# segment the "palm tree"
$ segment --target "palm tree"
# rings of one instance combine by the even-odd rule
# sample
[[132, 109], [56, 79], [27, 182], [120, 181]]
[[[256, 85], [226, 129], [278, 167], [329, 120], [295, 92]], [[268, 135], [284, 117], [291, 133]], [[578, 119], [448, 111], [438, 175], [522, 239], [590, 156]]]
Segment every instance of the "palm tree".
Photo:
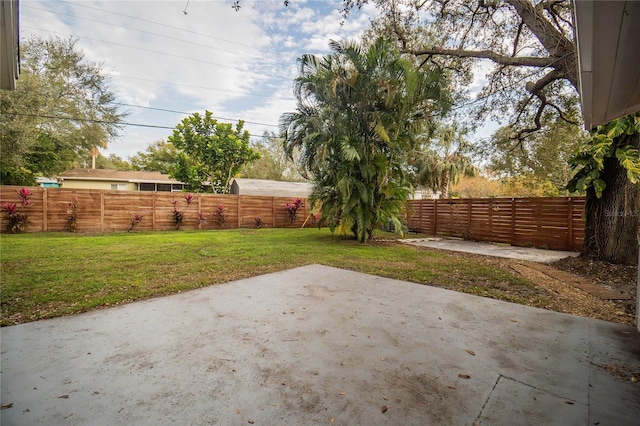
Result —
[[80, 148], [90, 155], [92, 162], [92, 169], [95, 169], [95, 161], [100, 152], [99, 149], [107, 147], [107, 133], [100, 125], [94, 123], [82, 126], [79, 130], [79, 133], [81, 141]]
[[441, 89], [442, 75], [437, 71], [416, 68], [412, 63], [402, 58], [392, 43], [380, 38], [365, 49], [357, 43], [331, 41], [331, 53], [323, 58], [312, 55], [304, 55], [299, 59], [300, 75], [295, 81], [295, 94], [297, 98], [297, 112], [283, 114], [281, 121], [285, 150], [291, 158], [295, 151], [303, 173], [314, 182], [311, 203], [318, 201], [322, 204], [320, 226], [325, 225], [342, 233], [352, 232], [361, 243], [372, 238], [374, 228], [381, 222], [391, 219], [399, 232], [401, 226], [399, 218], [411, 188], [404, 165], [416, 145], [416, 136], [420, 134], [430, 114], [448, 105], [448, 98]]
[[434, 145], [423, 151], [416, 160], [416, 182], [418, 186], [424, 187], [440, 193], [440, 198], [449, 198], [449, 189], [457, 183], [462, 175], [472, 177], [476, 175], [477, 169], [465, 154], [469, 146], [468, 142], [464, 138], [466, 131], [458, 129], [456, 124], [442, 125], [435, 131], [435, 138]]

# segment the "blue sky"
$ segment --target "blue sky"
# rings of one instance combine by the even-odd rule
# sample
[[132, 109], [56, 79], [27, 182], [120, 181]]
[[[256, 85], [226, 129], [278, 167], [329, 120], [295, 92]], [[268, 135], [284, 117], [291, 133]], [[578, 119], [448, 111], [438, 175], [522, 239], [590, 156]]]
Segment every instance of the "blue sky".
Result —
[[[327, 54], [329, 39], [357, 39], [368, 25], [375, 12], [370, 6], [353, 14], [343, 23], [340, 14], [341, 0], [292, 0], [287, 8], [281, 0], [240, 0], [240, 10], [235, 12], [232, 0], [118, 1], [47, 1], [21, 0], [20, 5], [20, 36], [23, 41], [31, 36], [74, 38], [89, 60], [101, 62], [104, 70], [110, 77], [109, 87], [114, 91], [122, 109], [129, 113], [125, 122], [172, 128], [189, 113], [209, 110], [222, 121], [235, 123], [239, 119], [245, 120], [245, 127], [253, 135], [260, 136], [265, 131], [276, 131], [280, 114], [296, 109], [291, 86], [297, 72], [297, 58], [306, 53]], [[171, 129], [124, 126], [118, 139], [112, 140], [102, 154], [114, 153], [125, 158], [145, 149], [148, 145], [171, 134]], [[179, 111], [167, 112], [156, 109]]]

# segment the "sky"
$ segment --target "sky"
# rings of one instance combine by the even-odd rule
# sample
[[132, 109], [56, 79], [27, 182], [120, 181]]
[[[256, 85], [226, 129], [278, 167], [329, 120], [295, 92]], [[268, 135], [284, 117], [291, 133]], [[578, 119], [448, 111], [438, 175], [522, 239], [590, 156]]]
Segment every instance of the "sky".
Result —
[[340, 14], [341, 0], [293, 0], [285, 7], [282, 0], [240, 0], [237, 12], [233, 7], [235, 0], [113, 1], [48, 1], [20, 0], [20, 39], [25, 40], [32, 36], [74, 38], [88, 60], [100, 62], [122, 111], [128, 112], [125, 122], [158, 127], [124, 126], [118, 138], [112, 140], [102, 154], [108, 156], [111, 152], [126, 159], [156, 141], [166, 139], [177, 124], [191, 113], [209, 110], [218, 121], [235, 123], [244, 119], [245, 129], [258, 138], [266, 131], [278, 132], [279, 115], [296, 110], [292, 83], [298, 72], [297, 58], [306, 53], [321, 55], [328, 53], [329, 40], [358, 39], [375, 13], [373, 6], [354, 13], [345, 22]]
[[[74, 38], [88, 60], [101, 63], [121, 111], [128, 114], [118, 137], [108, 142], [108, 148], [101, 151], [103, 155], [115, 154], [126, 159], [145, 149], [155, 141], [166, 139], [178, 123], [192, 113], [209, 110], [218, 121], [234, 123], [244, 119], [246, 129], [258, 140], [265, 131], [278, 132], [279, 117], [284, 113], [296, 111], [292, 84], [298, 73], [297, 59], [304, 54], [324, 55], [329, 53], [329, 40], [358, 40], [377, 13], [373, 6], [366, 5], [360, 10], [353, 10], [346, 21], [340, 14], [342, 0], [291, 0], [286, 7], [283, 0], [239, 0], [239, 10], [233, 7], [237, 0], [102, 1], [20, 0], [20, 37], [23, 41], [32, 36]], [[487, 137], [498, 125], [489, 123], [474, 134], [475, 138]], [[484, 81], [484, 73], [478, 73], [471, 92], [476, 92]]]

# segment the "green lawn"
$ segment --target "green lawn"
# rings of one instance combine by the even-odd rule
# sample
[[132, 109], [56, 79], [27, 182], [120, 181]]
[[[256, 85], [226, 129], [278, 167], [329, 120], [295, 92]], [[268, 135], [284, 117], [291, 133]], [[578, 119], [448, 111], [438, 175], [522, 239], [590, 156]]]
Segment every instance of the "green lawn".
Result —
[[57, 233], [43, 233], [12, 235], [3, 234], [0, 238], [1, 282], [1, 322], [3, 326], [87, 311], [94, 309], [182, 291], [308, 264], [315, 263], [452, 289], [535, 306], [543, 306], [549, 295], [523, 278], [489, 263], [458, 255], [422, 249], [391, 242], [359, 244], [353, 240], [331, 234], [328, 230], [306, 229], [237, 229], [225, 231], [186, 231], [92, 235]]

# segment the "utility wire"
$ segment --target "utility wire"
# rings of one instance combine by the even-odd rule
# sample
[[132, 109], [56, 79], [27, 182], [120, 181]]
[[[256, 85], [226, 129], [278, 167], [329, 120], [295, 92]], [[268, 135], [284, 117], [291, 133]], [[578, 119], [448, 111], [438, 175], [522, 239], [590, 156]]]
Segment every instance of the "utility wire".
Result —
[[110, 77], [115, 78], [120, 78], [136, 80], [152, 82], [176, 86], [190, 87], [195, 88], [208, 90], [215, 91], [226, 92], [239, 94], [247, 96], [257, 97], [261, 97], [274, 99], [291, 100], [296, 100], [292, 97], [286, 97], [274, 95], [270, 95], [247, 92], [230, 90], [226, 89], [221, 89], [202, 86], [187, 84], [171, 82], [149, 79], [133, 77], [126, 76], [120, 75], [110, 75]]
[[[25, 5], [22, 5], [23, 8], [44, 11], [55, 14], [98, 23], [141, 33], [178, 41], [193, 45], [221, 51], [232, 54], [246, 57], [258, 60], [263, 60], [265, 58], [246, 54], [241, 52], [219, 48], [205, 44], [166, 35], [134, 28], [118, 24], [110, 23], [95, 19], [82, 17], [62, 12]], [[39, 30], [41, 28], [36, 28], [25, 26], [21, 26], [22, 28]]]
[[[144, 109], [181, 114], [187, 115], [191, 115], [191, 112], [180, 111], [153, 107], [149, 107], [138, 105], [125, 103], [113, 102], [113, 104]], [[280, 127], [277, 125], [269, 124], [265, 123], [243, 120], [246, 123], [259, 125], [273, 127]], [[220, 117], [212, 117], [218, 120], [233, 121], [241, 121], [235, 119]]]
[[[162, 55], [174, 57], [181, 59], [197, 62], [234, 70], [258, 76], [265, 76], [262, 74], [236, 67], [216, 63], [199, 59], [191, 58], [159, 51], [129, 45], [82, 36], [77, 39], [83, 39], [125, 47], [149, 52]], [[54, 31], [24, 26], [22, 28], [34, 29], [39, 31], [43, 31], [56, 34], [75, 37], [75, 34], [62, 33]]]
[[[40, 114], [9, 113], [8, 115], [12, 115], [28, 117], [53, 119], [84, 122], [102, 124], [110, 124], [120, 126], [127, 126], [149, 128], [153, 128], [173, 130], [176, 128], [174, 127], [136, 123], [117, 121], [112, 121], [92, 119], [76, 117], [67, 117], [50, 115]], [[249, 133], [250, 137], [259, 138], [277, 139], [277, 136], [272, 136], [256, 135]]]
[[76, 7], [81, 7], [115, 15], [125, 17], [136, 20], [162, 26], [168, 28], [174, 29], [201, 36], [225, 42], [233, 44], [258, 50], [262, 50], [261, 48], [217, 37], [182, 28], [169, 25], [145, 19], [102, 9], [81, 4], [60, 0], [60, 3], [64, 3]]

